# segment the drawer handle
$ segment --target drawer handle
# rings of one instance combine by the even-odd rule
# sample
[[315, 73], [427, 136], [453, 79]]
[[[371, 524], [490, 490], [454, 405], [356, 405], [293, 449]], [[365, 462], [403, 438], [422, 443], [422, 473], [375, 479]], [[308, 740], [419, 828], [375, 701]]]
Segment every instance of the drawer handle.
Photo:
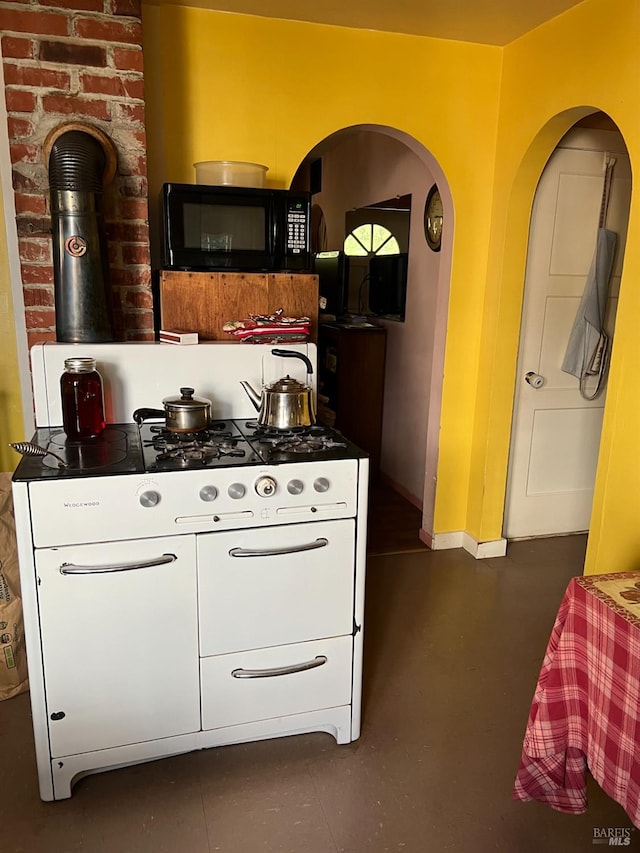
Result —
[[231, 675], [235, 678], [260, 678], [273, 677], [301, 672], [315, 668], [324, 665], [327, 661], [327, 657], [323, 655], [319, 655], [312, 660], [290, 666], [262, 669], [246, 669], [240, 668], [232, 671]]
[[325, 538], [319, 538], [312, 542], [300, 545], [277, 548], [258, 549], [232, 548], [229, 552], [230, 557], [248, 557], [277, 556], [287, 554], [292, 554], [316, 549], [324, 547], [328, 545], [328, 540]]
[[141, 561], [123, 563], [106, 565], [79, 565], [71, 563], [63, 563], [59, 570], [61, 574], [66, 575], [89, 574], [108, 573], [134, 570], [161, 565], [173, 562], [178, 558], [173, 554], [165, 554], [159, 557]]

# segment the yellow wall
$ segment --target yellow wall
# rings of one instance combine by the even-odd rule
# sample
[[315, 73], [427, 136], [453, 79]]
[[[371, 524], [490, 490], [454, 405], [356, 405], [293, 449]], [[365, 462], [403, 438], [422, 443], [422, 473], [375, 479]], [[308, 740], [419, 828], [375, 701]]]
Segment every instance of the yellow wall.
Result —
[[2, 343], [0, 350], [0, 471], [13, 471], [19, 459], [15, 452], [7, 446], [9, 442], [25, 440], [24, 432], [18, 368], [18, 362], [11, 288], [9, 273], [4, 214], [2, 203], [2, 196], [0, 191], [0, 336]]
[[[337, 28], [168, 6], [143, 6], [150, 180], [152, 198], [163, 180], [194, 180], [193, 163], [202, 159], [249, 160], [269, 164], [269, 185], [287, 186], [301, 160], [319, 141], [338, 129], [361, 124], [382, 124], [408, 133], [434, 155], [450, 187], [455, 219], [434, 528], [436, 533], [465, 530], [481, 542], [501, 537], [529, 215], [537, 180], [555, 144], [576, 120], [598, 109], [610, 114], [623, 133], [634, 169], [640, 155], [640, 74], [637, 35], [640, 25], [638, 0], [588, 0], [503, 49], [423, 38]], [[635, 439], [640, 434], [639, 343], [635, 318], [639, 318], [640, 244], [632, 236], [638, 232], [640, 195], [633, 194], [630, 221], [588, 553], [587, 572], [640, 567], [640, 458]]]
[[389, 126], [408, 133], [432, 153], [446, 176], [455, 209], [455, 243], [452, 262], [449, 329], [445, 367], [446, 381], [440, 445], [436, 530], [465, 530], [481, 324], [487, 266], [502, 50], [495, 47], [275, 20], [162, 5], [143, 7], [148, 153], [151, 198], [156, 196], [162, 180], [195, 180], [192, 163], [205, 159], [247, 160], [269, 165], [268, 184], [287, 187], [301, 161], [317, 143], [340, 128], [363, 124]]
[[[571, 11], [508, 46], [504, 51], [503, 82], [501, 92], [489, 265], [485, 296], [486, 309], [482, 336], [480, 376], [486, 378], [478, 384], [469, 499], [469, 529], [480, 539], [493, 539], [501, 534], [503, 508], [529, 215], [535, 187], [545, 161], [563, 132], [586, 113], [600, 108], [619, 126], [628, 148], [634, 177], [640, 160], [640, 57], [637, 34], [640, 23], [640, 4], [635, 0], [588, 0]], [[636, 317], [640, 317], [640, 242], [637, 238], [640, 212], [640, 193], [633, 192], [626, 249], [585, 572], [640, 569], [640, 456], [637, 437], [640, 433], [640, 384], [637, 371], [640, 356]]]

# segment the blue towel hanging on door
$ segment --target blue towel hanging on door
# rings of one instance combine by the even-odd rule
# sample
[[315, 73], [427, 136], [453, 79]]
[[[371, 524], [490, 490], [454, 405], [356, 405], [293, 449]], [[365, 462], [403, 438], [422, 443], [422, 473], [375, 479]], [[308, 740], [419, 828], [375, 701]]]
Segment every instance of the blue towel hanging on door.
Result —
[[562, 370], [581, 379], [587, 374], [594, 374], [598, 372], [594, 367], [594, 359], [598, 352], [598, 347], [602, 345], [601, 338], [603, 331], [609, 284], [614, 262], [617, 239], [617, 233], [600, 227], [597, 234], [597, 243], [596, 250], [573, 326], [562, 365]]
[[[580, 393], [584, 399], [593, 400], [600, 393], [607, 370], [609, 354], [609, 340], [604, 327], [609, 285], [614, 263], [617, 240], [617, 234], [605, 228], [614, 165], [616, 161], [609, 153], [605, 153], [605, 175], [595, 253], [587, 278], [584, 290], [571, 332], [561, 370], [578, 377]], [[597, 376], [596, 388], [589, 392], [586, 388], [587, 378]]]

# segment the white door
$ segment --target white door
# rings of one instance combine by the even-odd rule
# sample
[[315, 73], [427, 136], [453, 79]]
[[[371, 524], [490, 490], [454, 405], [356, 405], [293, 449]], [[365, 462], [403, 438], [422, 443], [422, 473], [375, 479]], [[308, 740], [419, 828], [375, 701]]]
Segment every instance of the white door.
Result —
[[[565, 350], [593, 258], [604, 183], [605, 150], [616, 156], [606, 227], [618, 234], [616, 258], [610, 285], [606, 326], [612, 337], [626, 235], [631, 188], [630, 163], [619, 133], [596, 131], [575, 131], [567, 135], [552, 155], [542, 175], [536, 193], [531, 220], [512, 431], [504, 531], [506, 538], [561, 534], [588, 530], [589, 525], [606, 389], [591, 403], [581, 397], [577, 378], [561, 371]], [[542, 377], [543, 383], [539, 389], [526, 382], [524, 376], [529, 372]]]
[[52, 758], [161, 738], [200, 730], [200, 719], [195, 536], [185, 536], [45, 549], [36, 552], [36, 562], [46, 696]]

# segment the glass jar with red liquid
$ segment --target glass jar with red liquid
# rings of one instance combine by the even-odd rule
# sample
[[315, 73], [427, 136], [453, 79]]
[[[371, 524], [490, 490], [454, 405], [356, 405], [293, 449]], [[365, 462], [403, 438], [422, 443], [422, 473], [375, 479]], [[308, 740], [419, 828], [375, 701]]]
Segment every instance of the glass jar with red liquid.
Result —
[[83, 357], [65, 359], [65, 370], [60, 379], [64, 431], [69, 439], [75, 441], [98, 438], [104, 431], [105, 423], [102, 379], [96, 368], [95, 358]]

